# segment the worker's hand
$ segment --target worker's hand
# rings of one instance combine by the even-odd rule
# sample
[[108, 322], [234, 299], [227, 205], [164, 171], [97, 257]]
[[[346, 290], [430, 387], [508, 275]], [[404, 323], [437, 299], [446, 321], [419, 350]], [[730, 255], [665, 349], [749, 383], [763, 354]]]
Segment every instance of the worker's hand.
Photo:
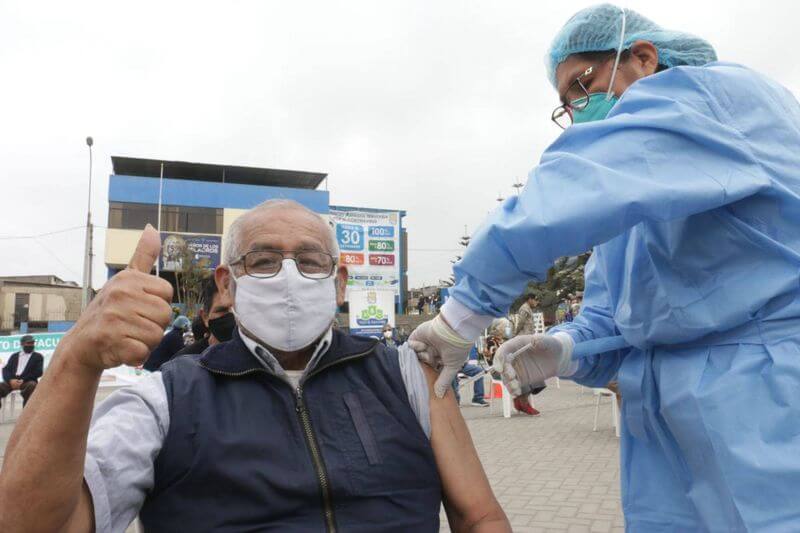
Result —
[[172, 315], [170, 304], [173, 290], [168, 282], [149, 273], [160, 252], [160, 238], [158, 233], [149, 223], [144, 230], [127, 268], [110, 279], [83, 313], [73, 329], [64, 339], [66, 347], [84, 365], [95, 370], [101, 370], [121, 365], [138, 366], [146, 360], [150, 352], [160, 341]]
[[10, 387], [11, 385], [12, 390], [17, 390], [21, 388], [23, 381], [20, 379], [12, 379], [9, 381]]
[[439, 372], [439, 375], [434, 385], [434, 390], [437, 397], [442, 398], [451, 386], [458, 373], [467, 360], [473, 342], [462, 338], [438, 315], [433, 320], [423, 323], [413, 331], [408, 340], [409, 347], [415, 351], [419, 359]]
[[493, 362], [493, 368], [502, 375], [503, 382], [513, 397], [529, 394], [534, 389], [543, 385], [546, 379], [560, 375], [569, 366], [572, 348], [571, 342], [567, 338], [548, 335], [535, 334], [537, 335], [520, 335], [502, 344], [496, 353]]

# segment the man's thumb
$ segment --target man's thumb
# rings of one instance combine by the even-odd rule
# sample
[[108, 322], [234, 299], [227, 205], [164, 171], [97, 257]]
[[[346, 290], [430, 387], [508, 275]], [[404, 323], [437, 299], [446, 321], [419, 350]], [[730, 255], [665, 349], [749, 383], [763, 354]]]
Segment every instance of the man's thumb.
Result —
[[436, 397], [440, 399], [444, 397], [448, 389], [452, 387], [452, 382], [456, 377], [460, 368], [444, 367], [441, 371], [434, 384], [434, 390]]
[[130, 269], [145, 273], [150, 273], [154, 263], [158, 256], [161, 248], [160, 237], [158, 232], [148, 223], [143, 231], [133, 255], [130, 260], [128, 266]]

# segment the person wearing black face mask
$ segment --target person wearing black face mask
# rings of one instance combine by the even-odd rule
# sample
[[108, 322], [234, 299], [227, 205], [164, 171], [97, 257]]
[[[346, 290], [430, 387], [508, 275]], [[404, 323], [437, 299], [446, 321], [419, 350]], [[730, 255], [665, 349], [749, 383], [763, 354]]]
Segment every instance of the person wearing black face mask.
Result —
[[229, 302], [224, 301], [218, 291], [214, 278], [210, 277], [203, 281], [202, 292], [202, 306], [199, 316], [207, 331], [202, 337], [196, 337], [195, 342], [178, 351], [172, 358], [188, 354], [199, 354], [212, 345], [230, 340], [236, 324]]
[[24, 335], [20, 341], [22, 350], [11, 355], [2, 372], [3, 381], [0, 385], [0, 401], [14, 390], [19, 390], [23, 399], [23, 406], [27, 403], [43, 373], [43, 355], [34, 351], [35, 341], [32, 335]]

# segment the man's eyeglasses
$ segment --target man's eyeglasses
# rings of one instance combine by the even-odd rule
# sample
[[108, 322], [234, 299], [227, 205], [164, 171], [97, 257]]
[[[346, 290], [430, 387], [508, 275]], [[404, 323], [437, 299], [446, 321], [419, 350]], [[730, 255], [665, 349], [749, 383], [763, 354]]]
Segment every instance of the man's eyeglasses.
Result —
[[586, 77], [592, 75], [599, 64], [588, 68], [570, 84], [566, 92], [565, 99], [568, 102], [555, 108], [551, 115], [551, 119], [556, 125], [565, 130], [573, 124], [573, 110], [582, 110], [588, 105], [589, 99], [589, 93], [583, 82]]
[[305, 278], [318, 280], [328, 278], [334, 273], [336, 261], [329, 253], [310, 251], [286, 252], [274, 250], [258, 250], [249, 252], [229, 264], [233, 266], [241, 263], [247, 275], [257, 278], [270, 278], [276, 276], [281, 270], [286, 253], [291, 253], [296, 264], [298, 272]]

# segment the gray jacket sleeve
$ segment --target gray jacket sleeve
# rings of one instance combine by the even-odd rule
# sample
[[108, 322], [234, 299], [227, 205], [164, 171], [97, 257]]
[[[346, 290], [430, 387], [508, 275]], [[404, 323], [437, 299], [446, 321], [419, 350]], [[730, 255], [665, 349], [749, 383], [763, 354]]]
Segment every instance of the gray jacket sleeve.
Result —
[[429, 391], [428, 384], [415, 352], [405, 344], [398, 347], [399, 361], [402, 378], [405, 386], [410, 404], [426, 436], [430, 439], [431, 431], [429, 396]]
[[160, 371], [148, 376], [136, 385], [116, 391], [96, 407], [93, 415], [88, 437], [84, 474], [84, 478], [92, 497], [97, 533], [123, 533], [137, 515], [154, 481], [154, 462], [161, 448], [169, 427], [169, 413], [166, 393]]

